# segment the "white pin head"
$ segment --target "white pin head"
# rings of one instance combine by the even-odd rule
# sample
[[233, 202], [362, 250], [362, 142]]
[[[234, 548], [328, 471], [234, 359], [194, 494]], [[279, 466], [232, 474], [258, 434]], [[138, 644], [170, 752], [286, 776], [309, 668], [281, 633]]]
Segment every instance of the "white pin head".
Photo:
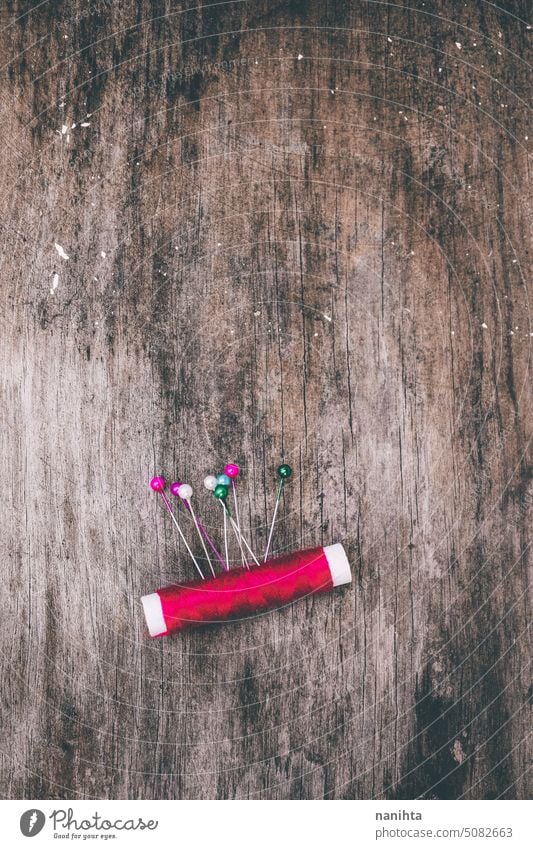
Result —
[[193, 492], [192, 487], [188, 484], [181, 484], [178, 490], [178, 495], [181, 499], [186, 501], [190, 500]]
[[217, 480], [215, 476], [213, 475], [208, 475], [204, 480], [204, 484], [205, 488], [209, 490], [214, 492], [215, 489], [217, 485]]

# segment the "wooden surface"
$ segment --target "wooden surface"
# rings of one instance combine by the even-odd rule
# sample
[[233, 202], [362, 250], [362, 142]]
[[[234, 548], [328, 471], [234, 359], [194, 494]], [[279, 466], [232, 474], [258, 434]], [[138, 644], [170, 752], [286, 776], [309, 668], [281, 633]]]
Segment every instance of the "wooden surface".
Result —
[[[528, 573], [532, 503], [531, 289], [526, 288], [530, 250], [527, 155], [529, 74], [527, 3], [451, 2], [232, 2], [203, 5], [157, 0], [32, 3], [3, 0], [0, 21], [0, 87], [1, 299], [3, 567], [1, 794], [16, 798], [522, 798], [527, 796], [531, 710]], [[230, 460], [242, 463], [241, 508], [256, 548], [263, 549], [280, 459], [295, 466], [274, 540], [277, 552], [342, 539], [353, 563], [353, 586], [246, 621], [162, 641], [147, 640], [139, 597], [174, 579], [189, 580], [195, 571], [148, 480], [155, 472], [192, 481], [198, 509], [218, 535], [222, 517], [201, 486], [202, 477]]]

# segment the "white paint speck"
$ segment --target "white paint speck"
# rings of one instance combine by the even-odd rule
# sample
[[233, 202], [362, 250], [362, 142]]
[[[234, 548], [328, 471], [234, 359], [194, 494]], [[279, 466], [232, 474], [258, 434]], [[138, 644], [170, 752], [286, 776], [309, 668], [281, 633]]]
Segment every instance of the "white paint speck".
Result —
[[64, 124], [63, 123], [61, 130], [62, 135], [64, 135], [67, 133], [68, 129], [68, 125]]
[[54, 273], [52, 279], [52, 283], [50, 291], [50, 294], [54, 294], [58, 286], [59, 282], [59, 275], [58, 273]]
[[101, 258], [105, 259], [106, 257], [106, 253], [105, 251], [101, 251], [100, 254]]
[[260, 311], [259, 310], [254, 312], [254, 316], [257, 317], [260, 315]]
[[302, 54], [298, 54], [298, 58], [297, 56], [298, 61], [302, 60], [304, 58]]
[[460, 50], [462, 49], [462, 44], [460, 42], [456, 41], [455, 44], [456, 48]]
[[326, 314], [323, 314], [323, 316], [328, 322], [332, 322], [332, 318]]
[[464, 753], [460, 740], [456, 739], [451, 750], [450, 750], [452, 754], [454, 759], [458, 764], [462, 764], [466, 757], [465, 751]]
[[486, 323], [484, 321], [481, 325], [482, 329], [487, 329], [488, 327]]
[[60, 257], [65, 260], [69, 260], [69, 256], [65, 251], [64, 249], [59, 243], [55, 242], [54, 244], [57, 251]]
[[79, 125], [83, 128], [85, 128], [91, 126], [90, 122], [83, 122]]
[[390, 43], [392, 43], [392, 38], [388, 37], [387, 36], [387, 41]]

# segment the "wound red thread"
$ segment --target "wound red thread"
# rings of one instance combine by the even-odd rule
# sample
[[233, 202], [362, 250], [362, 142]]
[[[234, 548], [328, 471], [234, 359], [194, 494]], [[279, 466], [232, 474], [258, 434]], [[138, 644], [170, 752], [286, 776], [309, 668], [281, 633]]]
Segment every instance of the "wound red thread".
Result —
[[142, 599], [151, 636], [163, 636], [173, 632], [246, 616], [264, 610], [280, 607], [312, 594], [322, 593], [351, 580], [350, 568], [341, 544], [297, 552], [270, 560], [262, 566], [250, 569], [237, 568], [207, 580], [198, 580], [190, 583], [165, 587]]

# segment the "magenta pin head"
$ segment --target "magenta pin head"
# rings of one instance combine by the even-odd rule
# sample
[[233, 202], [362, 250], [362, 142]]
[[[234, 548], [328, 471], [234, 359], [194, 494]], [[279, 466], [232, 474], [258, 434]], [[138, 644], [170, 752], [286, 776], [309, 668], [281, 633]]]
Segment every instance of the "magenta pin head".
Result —
[[166, 484], [164, 477], [160, 476], [156, 476], [151, 479], [150, 484], [151, 489], [155, 492], [163, 492]]
[[179, 493], [179, 490], [182, 484], [178, 481], [176, 481], [172, 483], [170, 487], [170, 491], [173, 496], [178, 497]]
[[232, 480], [238, 477], [240, 470], [239, 466], [233, 463], [228, 463], [224, 468], [224, 473]]

